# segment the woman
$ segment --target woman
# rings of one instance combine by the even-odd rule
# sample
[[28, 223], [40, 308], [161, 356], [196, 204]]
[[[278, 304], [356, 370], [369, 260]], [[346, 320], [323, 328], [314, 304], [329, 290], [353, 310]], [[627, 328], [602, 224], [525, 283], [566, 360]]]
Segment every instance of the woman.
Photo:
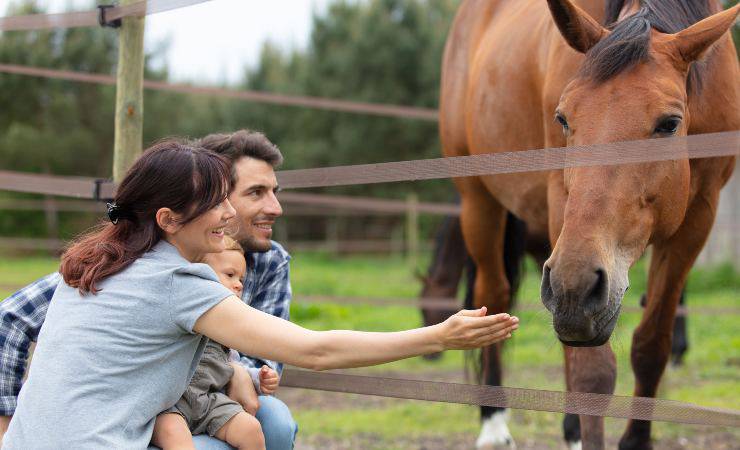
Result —
[[317, 370], [366, 366], [443, 350], [473, 348], [504, 340], [518, 327], [518, 320], [507, 315], [485, 316], [485, 309], [461, 312], [439, 325], [393, 333], [369, 333], [349, 331], [314, 332], [250, 308], [221, 284], [212, 269], [201, 262], [203, 255], [224, 250], [224, 230], [235, 213], [228, 201], [229, 167], [225, 159], [208, 151], [168, 139], [145, 152], [126, 175], [109, 210], [110, 221], [77, 240], [63, 255], [60, 270], [64, 282], [55, 292], [39, 337], [30, 374], [19, 395], [19, 405], [3, 440], [3, 449], [114, 448], [145, 449], [150, 440], [156, 415], [174, 405], [184, 391], [203, 350], [207, 337], [246, 354]]

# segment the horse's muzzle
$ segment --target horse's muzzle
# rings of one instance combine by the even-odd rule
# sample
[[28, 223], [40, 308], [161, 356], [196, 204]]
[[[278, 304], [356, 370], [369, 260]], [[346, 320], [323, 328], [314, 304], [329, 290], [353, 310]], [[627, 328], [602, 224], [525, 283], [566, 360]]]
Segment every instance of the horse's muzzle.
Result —
[[544, 268], [541, 289], [541, 296], [543, 303], [553, 316], [553, 327], [560, 341], [569, 346], [596, 346], [603, 345], [609, 338], [617, 322], [620, 300], [610, 301], [609, 279], [605, 270], [600, 267], [596, 267], [580, 273], [569, 272], [568, 277], [560, 277], [547, 263]]

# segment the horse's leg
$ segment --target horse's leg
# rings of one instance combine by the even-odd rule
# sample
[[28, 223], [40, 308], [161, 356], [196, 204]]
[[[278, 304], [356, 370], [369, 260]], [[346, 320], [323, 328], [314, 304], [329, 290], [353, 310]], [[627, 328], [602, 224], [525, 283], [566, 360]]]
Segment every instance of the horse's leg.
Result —
[[[631, 362], [636, 379], [634, 392], [635, 396], [654, 397], [669, 357], [672, 331], [676, 309], [690, 269], [703, 246], [711, 229], [719, 197], [719, 192], [700, 192], [691, 204], [686, 214], [684, 222], [670, 239], [655, 244], [651, 260], [646, 305], [641, 322], [634, 332], [631, 351]], [[619, 445], [620, 450], [652, 449], [650, 438], [651, 423], [647, 421], [630, 420]]]
[[[683, 357], [688, 349], [688, 339], [686, 325], [685, 292], [685, 288], [681, 293], [679, 301], [679, 307], [677, 310], [674, 321], [671, 344], [671, 362], [674, 367], [680, 366], [682, 363]], [[643, 309], [647, 303], [647, 298], [646, 294], [642, 294], [640, 301], [640, 305]]]
[[[447, 216], [444, 220], [436, 233], [433, 259], [429, 267], [427, 275], [423, 279], [423, 287], [420, 297], [424, 299], [456, 299], [459, 284], [468, 256], [463, 239], [459, 218], [455, 216]], [[450, 305], [452, 311], [446, 311], [435, 308], [421, 308], [425, 326], [433, 325], [446, 320], [459, 305], [455, 302]]]
[[[613, 394], [616, 380], [616, 359], [609, 343], [596, 347], [572, 347], [564, 346], [565, 359], [566, 381], [568, 391]], [[579, 416], [579, 428], [575, 427], [573, 419], [566, 416], [564, 423], [564, 428], [566, 440], [570, 449], [581, 449], [588, 450], [604, 448], [604, 422], [602, 417], [592, 416]], [[580, 442], [568, 439], [568, 432], [574, 436], [579, 429]], [[570, 425], [570, 429], [566, 429], [566, 425]]]
[[581, 443], [580, 420], [578, 415], [574, 414], [565, 414], [562, 425], [563, 429], [563, 435], [569, 450], [580, 450], [582, 447]]
[[671, 362], [674, 367], [681, 366], [683, 362], [683, 358], [689, 347], [687, 331], [687, 317], [685, 305], [685, 299], [686, 295], [685, 290], [680, 294], [679, 307], [674, 321], [672, 342], [671, 349]]
[[[436, 234], [434, 255], [427, 274], [423, 279], [423, 287], [420, 299], [456, 299], [458, 288], [464, 267], [469, 259], [462, 236], [460, 221], [457, 216], [447, 216], [444, 220]], [[449, 310], [421, 306], [421, 311], [425, 327], [442, 322], [455, 312], [459, 306], [457, 302], [451, 300]], [[431, 360], [437, 360], [442, 356], [442, 352], [424, 355], [424, 359]]]
[[[486, 306], [491, 314], [507, 311], [510, 295], [510, 288], [506, 277], [503, 258], [504, 239], [506, 219], [506, 210], [491, 196], [477, 179], [472, 178], [456, 179], [462, 198], [461, 225], [467, 249], [476, 266], [476, 273], [474, 291], [474, 307]], [[499, 445], [513, 446], [513, 440], [506, 424], [506, 411], [500, 408], [481, 407], [482, 429], [476, 443], [478, 449]], [[500, 344], [482, 349], [483, 380], [489, 385], [501, 385], [501, 375]]]

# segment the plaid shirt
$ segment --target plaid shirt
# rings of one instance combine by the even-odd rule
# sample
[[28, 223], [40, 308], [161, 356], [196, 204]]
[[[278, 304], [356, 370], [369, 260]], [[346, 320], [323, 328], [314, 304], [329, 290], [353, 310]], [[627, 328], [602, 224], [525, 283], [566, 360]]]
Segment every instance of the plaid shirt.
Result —
[[[30, 344], [36, 340], [46, 315], [48, 307], [57, 286], [62, 280], [60, 273], [52, 273], [23, 288], [0, 303], [0, 415], [8, 416], [14, 413], [26, 366]], [[251, 306], [274, 316], [289, 320], [289, 308], [292, 295], [289, 278], [289, 267], [290, 255], [277, 243], [273, 241], [271, 250], [263, 253], [250, 253], [246, 254], [247, 264], [247, 271], [244, 284], [242, 299]], [[240, 354], [240, 362], [249, 370], [256, 385], [256, 369], [266, 364], [281, 373], [283, 364], [273, 361], [256, 359]]]

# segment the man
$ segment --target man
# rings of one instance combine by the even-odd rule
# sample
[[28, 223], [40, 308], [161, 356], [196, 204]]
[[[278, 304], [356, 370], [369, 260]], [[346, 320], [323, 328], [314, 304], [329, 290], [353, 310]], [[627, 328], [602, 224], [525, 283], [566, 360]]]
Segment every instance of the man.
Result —
[[[281, 164], [283, 159], [279, 149], [260, 133], [242, 130], [231, 134], [212, 134], [198, 141], [198, 145], [226, 156], [232, 163], [232, 190], [228, 197], [237, 214], [237, 226], [233, 236], [243, 245], [247, 262], [247, 273], [244, 281], [242, 299], [253, 307], [288, 321], [291, 292], [289, 277], [289, 254], [277, 243], [271, 240], [273, 223], [283, 213], [276, 196], [278, 189], [274, 168]], [[35, 341], [44, 320], [49, 303], [61, 278], [57, 272], [44, 277], [25, 287], [0, 303], [0, 443], [14, 412], [31, 341]], [[297, 427], [286, 404], [271, 396], [260, 396], [256, 417], [262, 426], [267, 450], [283, 450], [293, 448]], [[246, 370], [235, 372], [235, 376], [252, 381], [259, 393], [259, 368], [266, 364], [281, 373], [283, 364], [272, 361], [264, 361], [239, 354], [239, 361]], [[197, 450], [225, 450], [230, 448], [225, 442], [200, 434], [193, 439]], [[251, 399], [235, 398], [243, 405]], [[238, 391], [231, 394], [239, 397]]]

